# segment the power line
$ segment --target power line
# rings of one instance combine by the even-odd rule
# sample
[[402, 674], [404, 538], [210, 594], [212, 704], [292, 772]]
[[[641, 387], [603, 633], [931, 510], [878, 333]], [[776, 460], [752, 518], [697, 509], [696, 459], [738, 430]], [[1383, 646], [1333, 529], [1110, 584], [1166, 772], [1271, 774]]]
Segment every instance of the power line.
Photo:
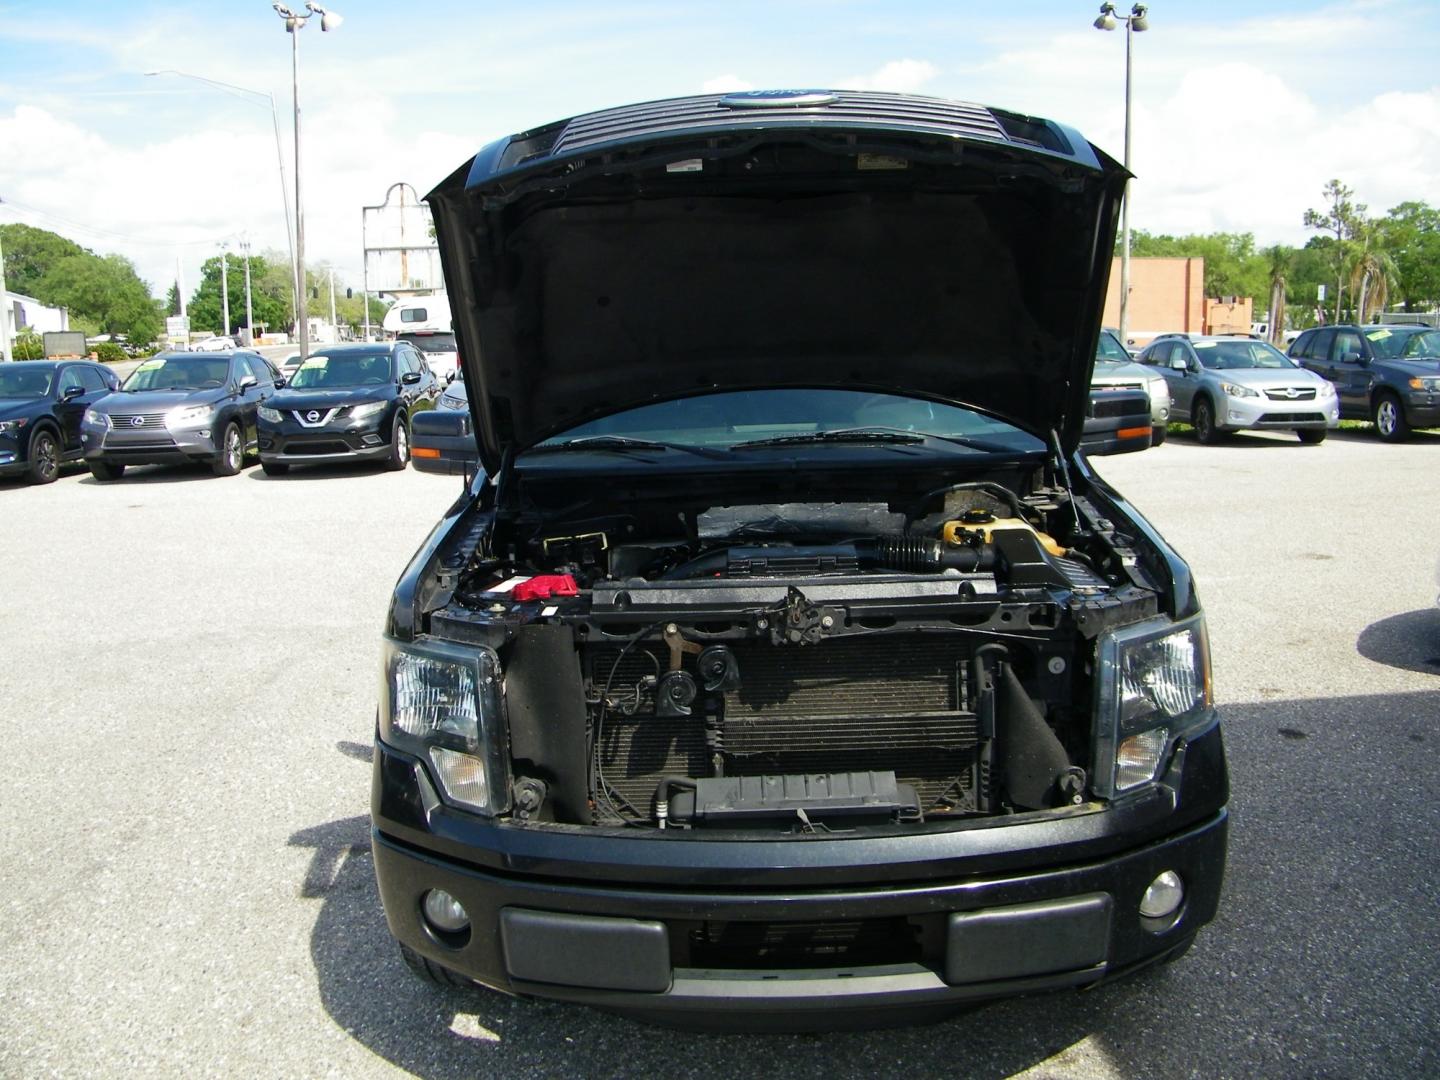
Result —
[[115, 239], [138, 245], [162, 248], [214, 245], [235, 239], [240, 235], [239, 231], [212, 238], [188, 240], [164, 241], [144, 238], [75, 221], [58, 214], [15, 201], [9, 198], [2, 198], [0, 204], [45, 219], [63, 224], [72, 229], [103, 239]]

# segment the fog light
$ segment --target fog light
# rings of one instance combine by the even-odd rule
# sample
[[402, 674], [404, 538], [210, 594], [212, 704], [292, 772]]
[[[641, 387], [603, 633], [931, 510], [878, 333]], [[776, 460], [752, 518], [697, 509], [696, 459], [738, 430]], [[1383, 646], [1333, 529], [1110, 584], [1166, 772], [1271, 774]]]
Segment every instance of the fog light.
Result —
[[366, 434], [362, 436], [362, 441], [367, 445], [371, 445], [372, 446], [381, 444], [382, 440], [378, 434]]
[[1167, 918], [1178, 910], [1184, 899], [1184, 889], [1182, 880], [1174, 871], [1166, 870], [1154, 879], [1147, 888], [1139, 904], [1139, 911], [1142, 917], [1153, 919]]
[[433, 928], [445, 933], [458, 933], [466, 929], [470, 922], [468, 914], [462, 904], [449, 893], [441, 889], [433, 889], [425, 894], [422, 903], [423, 914]]

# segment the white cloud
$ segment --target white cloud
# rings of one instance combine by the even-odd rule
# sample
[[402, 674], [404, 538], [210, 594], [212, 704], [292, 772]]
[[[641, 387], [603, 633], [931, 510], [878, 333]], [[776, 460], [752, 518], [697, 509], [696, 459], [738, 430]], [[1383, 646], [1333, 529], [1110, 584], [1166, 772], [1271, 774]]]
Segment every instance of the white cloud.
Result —
[[701, 92], [707, 94], [754, 90], [753, 84], [732, 73], [726, 73], [706, 80], [702, 83]]
[[865, 90], [878, 90], [900, 92], [917, 92], [927, 83], [933, 80], [938, 73], [938, 68], [927, 60], [901, 59], [887, 62], [868, 74], [854, 76], [838, 81], [837, 86], [842, 89]]

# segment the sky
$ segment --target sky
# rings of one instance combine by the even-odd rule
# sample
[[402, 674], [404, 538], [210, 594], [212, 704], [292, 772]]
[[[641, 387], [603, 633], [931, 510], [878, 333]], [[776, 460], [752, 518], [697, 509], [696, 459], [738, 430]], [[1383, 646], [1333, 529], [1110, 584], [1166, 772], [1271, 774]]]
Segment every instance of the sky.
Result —
[[[335, 0], [344, 23], [325, 34], [316, 18], [298, 34], [307, 263], [327, 262], [357, 287], [362, 268], [361, 206], [379, 204], [392, 183], [408, 181], [422, 195], [494, 138], [596, 108], [691, 93], [774, 87], [889, 89], [974, 101], [1061, 120], [1119, 159], [1123, 153], [1125, 34], [1093, 29], [1098, 3], [1031, 0], [1023, 5], [965, 0], [802, 0], [695, 5], [557, 0], [478, 4], [452, 0]], [[292, 166], [291, 41], [266, 0], [68, 0], [63, 4], [0, 2], [0, 220], [50, 228], [98, 251], [125, 254], [160, 296], [179, 272], [192, 291], [204, 259], [247, 236], [255, 250], [286, 250], [286, 230], [269, 93], [276, 98], [287, 180]], [[1338, 177], [1376, 214], [1411, 198], [1440, 203], [1440, 0], [1249, 0], [1160, 0], [1149, 6], [1149, 31], [1135, 35], [1131, 227], [1156, 232], [1250, 231], [1260, 243], [1304, 243], [1303, 210], [1322, 205], [1322, 185]], [[238, 94], [165, 69], [259, 91]]]

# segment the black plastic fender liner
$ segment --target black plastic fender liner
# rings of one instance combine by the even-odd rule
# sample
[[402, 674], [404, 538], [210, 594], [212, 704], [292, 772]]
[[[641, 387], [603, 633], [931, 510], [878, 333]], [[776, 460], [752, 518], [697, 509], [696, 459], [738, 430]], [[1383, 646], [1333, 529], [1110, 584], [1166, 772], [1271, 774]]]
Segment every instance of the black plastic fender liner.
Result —
[[1062, 744], [1036, 708], [1009, 664], [1004, 663], [997, 688], [1000, 700], [998, 712], [997, 735], [1001, 771], [1010, 801], [1019, 808], [1042, 809], [1057, 805], [1058, 795], [1057, 780], [1071, 769], [1071, 764]]
[[521, 628], [508, 655], [502, 658], [505, 675], [505, 692], [510, 728], [510, 745], [516, 773], [537, 776], [547, 781], [555, 820], [572, 823], [590, 823], [588, 763], [586, 753], [586, 713], [583, 681], [573, 630], [569, 626], [532, 624]]

